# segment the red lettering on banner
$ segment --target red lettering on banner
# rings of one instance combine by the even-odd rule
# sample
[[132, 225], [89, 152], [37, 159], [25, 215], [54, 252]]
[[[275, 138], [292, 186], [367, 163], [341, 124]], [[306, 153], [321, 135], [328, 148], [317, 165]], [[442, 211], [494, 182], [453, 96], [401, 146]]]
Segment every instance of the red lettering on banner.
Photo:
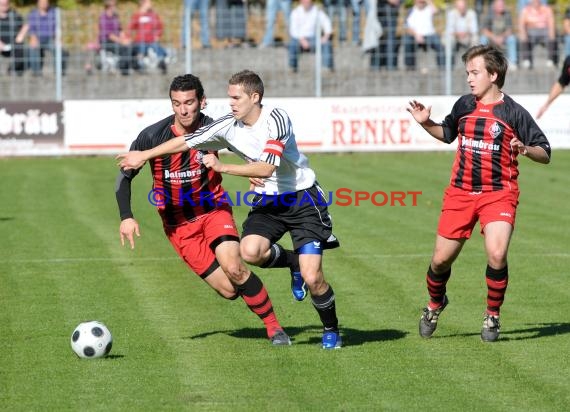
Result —
[[412, 140], [409, 132], [410, 124], [410, 120], [406, 119], [352, 119], [348, 120], [332, 120], [332, 132], [333, 134], [332, 145], [342, 146], [351, 145], [359, 146], [364, 145], [409, 145]]
[[346, 145], [346, 143], [343, 136], [344, 130], [344, 125], [342, 120], [333, 120], [332, 125], [333, 136], [333, 140], [332, 144], [335, 145]]
[[409, 144], [411, 143], [412, 139], [411, 135], [409, 132], [410, 127], [411, 123], [409, 119], [401, 119], [400, 122], [400, 134], [402, 143]]

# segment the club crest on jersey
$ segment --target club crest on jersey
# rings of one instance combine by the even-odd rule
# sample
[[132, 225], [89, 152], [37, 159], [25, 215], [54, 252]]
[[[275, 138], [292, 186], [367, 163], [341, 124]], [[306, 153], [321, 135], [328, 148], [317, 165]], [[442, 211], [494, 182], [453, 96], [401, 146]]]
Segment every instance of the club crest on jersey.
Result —
[[195, 160], [198, 164], [202, 164], [204, 162], [202, 162], [204, 154], [202, 151], [198, 150], [195, 155]]
[[493, 139], [495, 139], [502, 133], [502, 129], [498, 122], [494, 122], [488, 129], [490, 134]]

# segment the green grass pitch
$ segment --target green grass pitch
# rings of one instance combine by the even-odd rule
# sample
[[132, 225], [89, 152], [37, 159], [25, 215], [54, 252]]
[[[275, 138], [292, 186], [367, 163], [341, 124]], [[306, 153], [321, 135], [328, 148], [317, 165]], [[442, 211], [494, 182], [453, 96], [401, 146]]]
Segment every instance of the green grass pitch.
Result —
[[[376, 206], [367, 201], [358, 206], [330, 206], [342, 248], [325, 253], [324, 270], [337, 295], [337, 308], [345, 345], [341, 350], [325, 351], [320, 348], [320, 322], [309, 301], [297, 302], [290, 296], [288, 271], [255, 269], [267, 286], [279, 318], [294, 341], [291, 347], [271, 347], [262, 325], [241, 300], [226, 301], [216, 295], [181, 263], [163, 234], [158, 215], [146, 198], [152, 182], [147, 169], [133, 183], [133, 208], [143, 231], [134, 251], [120, 246], [114, 188], [117, 169], [112, 157], [1, 159], [0, 254], [0, 411], [155, 411], [159, 410], [258, 411], [356, 411], [379, 410], [538, 411], [567, 410], [570, 400], [570, 313], [568, 209], [570, 198], [570, 151], [554, 151], [552, 164], [545, 166], [521, 158], [521, 201], [509, 257], [510, 283], [502, 313], [501, 341], [485, 345], [479, 338], [485, 301], [483, 241], [477, 230], [456, 262], [448, 289], [450, 303], [432, 340], [422, 340], [416, 332], [421, 311], [427, 300], [425, 274], [432, 250], [443, 190], [449, 179], [453, 153], [345, 154], [309, 155], [324, 190], [421, 192], [414, 207], [409, 196], [405, 206]], [[95, 360], [78, 360], [69, 347], [70, 334], [79, 322], [94, 319], [105, 322], [114, 335], [111, 357]], [[224, 178], [229, 193], [247, 190], [246, 179]], [[248, 207], [235, 207], [236, 220], [240, 228]]]

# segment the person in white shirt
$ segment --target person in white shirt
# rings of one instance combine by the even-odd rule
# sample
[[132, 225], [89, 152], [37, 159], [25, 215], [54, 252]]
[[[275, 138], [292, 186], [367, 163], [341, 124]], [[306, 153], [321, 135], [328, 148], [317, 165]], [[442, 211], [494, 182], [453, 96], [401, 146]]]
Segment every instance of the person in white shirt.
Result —
[[454, 6], [449, 12], [447, 16], [446, 27], [446, 31], [451, 38], [453, 50], [453, 55], [452, 64], [455, 60], [455, 56], [463, 49], [465, 50], [479, 42], [478, 35], [479, 30], [477, 16], [474, 10], [468, 7], [466, 0], [455, 0]]
[[444, 50], [441, 41], [440, 37], [435, 28], [433, 18], [435, 14], [439, 11], [431, 0], [415, 0], [414, 5], [410, 11], [405, 21], [404, 50], [404, 62], [407, 69], [412, 70], [416, 68], [416, 57], [415, 55], [417, 47], [428, 48], [435, 50], [436, 54], [436, 63], [439, 68], [443, 68], [445, 64]]
[[331, 71], [334, 71], [332, 40], [332, 24], [330, 19], [323, 10], [313, 4], [313, 0], [300, 0], [299, 5], [294, 8], [290, 15], [289, 28], [290, 39], [289, 44], [289, 67], [293, 72], [297, 72], [298, 68], [298, 56], [301, 51], [306, 52], [314, 52], [316, 47], [317, 35], [317, 29], [320, 37], [322, 50], [322, 64]]
[[[190, 148], [215, 150], [226, 148], [245, 160], [245, 164], [222, 164], [216, 155], [205, 155], [202, 160], [203, 164], [217, 172], [250, 178], [256, 194], [251, 201], [252, 207], [244, 223], [239, 253], [246, 262], [263, 268], [278, 267], [289, 267], [292, 275], [292, 295], [298, 300], [303, 300], [309, 290], [313, 304], [323, 325], [322, 345], [323, 349], [336, 349], [342, 346], [336, 312], [334, 291], [324, 278], [322, 259], [324, 249], [336, 248], [340, 244], [332, 232], [332, 220], [327, 208], [328, 204], [305, 155], [298, 151], [291, 120], [283, 109], [269, 107], [261, 104], [264, 92], [263, 82], [256, 73], [246, 70], [235, 74], [229, 79], [228, 94], [230, 101], [231, 113], [222, 117], [190, 134], [173, 138], [164, 143], [149, 150], [129, 152], [118, 156], [120, 167], [125, 170], [141, 168], [148, 159], [186, 151]], [[291, 236], [294, 252], [286, 250], [277, 243], [288, 232]]]

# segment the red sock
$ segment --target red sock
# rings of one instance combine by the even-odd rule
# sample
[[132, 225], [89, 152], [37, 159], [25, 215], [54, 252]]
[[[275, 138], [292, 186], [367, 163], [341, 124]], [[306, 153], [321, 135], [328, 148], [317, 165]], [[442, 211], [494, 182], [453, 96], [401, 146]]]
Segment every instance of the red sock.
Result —
[[279, 323], [274, 312], [271, 300], [261, 280], [252, 272], [247, 281], [243, 284], [238, 286], [238, 289], [243, 299], [251, 311], [255, 313], [264, 323], [266, 328], [268, 337], [270, 338], [279, 330], [283, 329]]
[[487, 294], [487, 313], [493, 316], [499, 316], [501, 306], [502, 306], [507, 288], [508, 282], [508, 266], [498, 270], [487, 266], [486, 273], [486, 282], [488, 291]]

